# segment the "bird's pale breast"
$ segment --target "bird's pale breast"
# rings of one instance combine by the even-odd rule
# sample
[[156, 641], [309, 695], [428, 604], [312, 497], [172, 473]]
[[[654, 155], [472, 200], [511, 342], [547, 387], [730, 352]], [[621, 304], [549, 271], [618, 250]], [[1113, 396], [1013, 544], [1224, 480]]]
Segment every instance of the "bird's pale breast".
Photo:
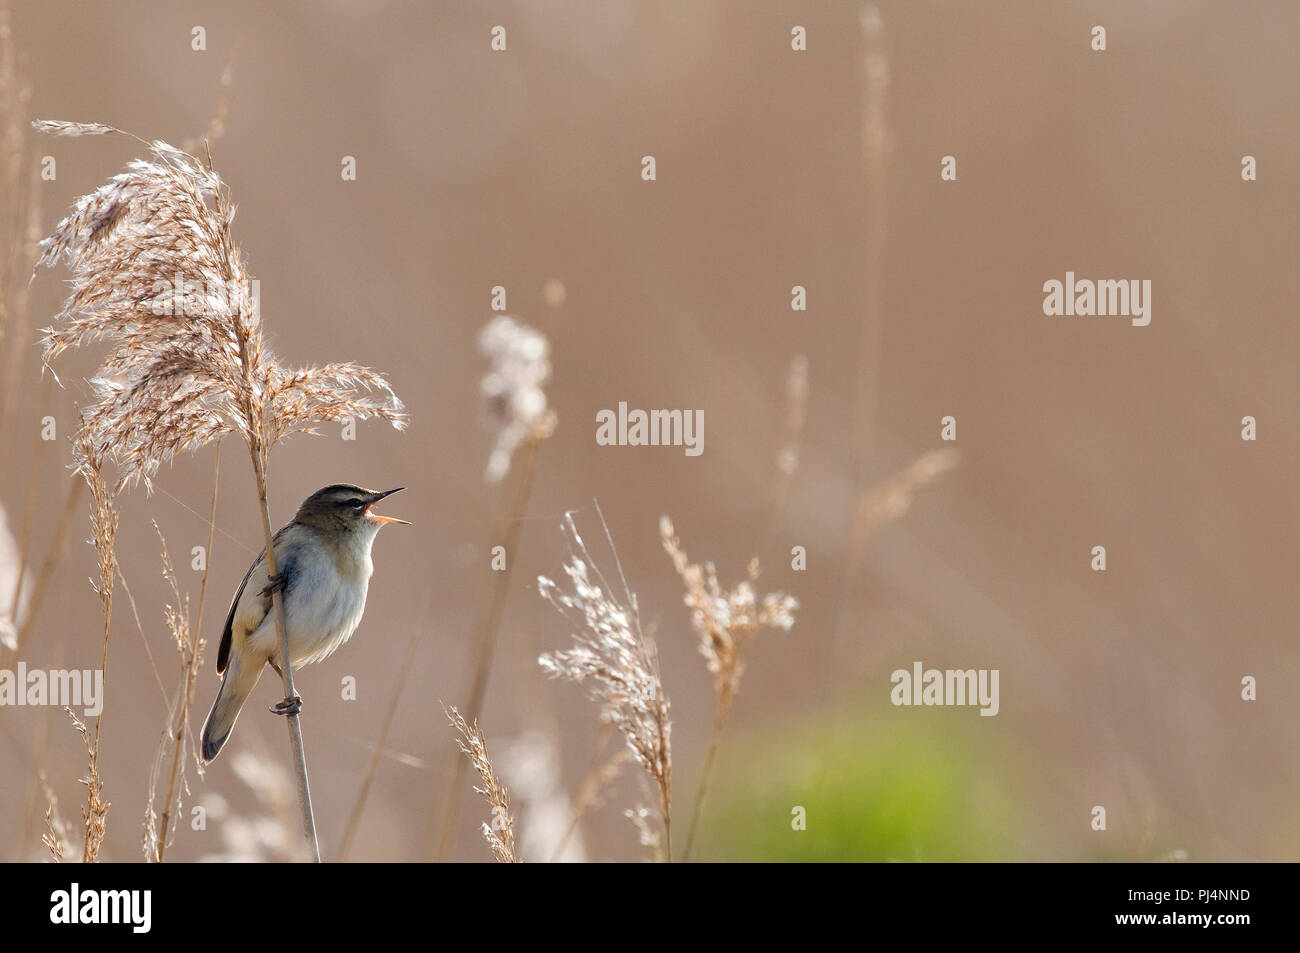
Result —
[[[289, 544], [284, 553], [277, 552], [278, 562], [291, 568], [288, 587], [284, 595], [291, 657], [295, 668], [324, 659], [348, 640], [357, 627], [363, 615], [372, 565], [368, 551], [349, 561], [327, 547]], [[272, 612], [267, 614], [247, 641], [252, 652], [266, 657], [278, 657], [278, 641]], [[251, 579], [245, 597], [261, 590], [253, 588]]]

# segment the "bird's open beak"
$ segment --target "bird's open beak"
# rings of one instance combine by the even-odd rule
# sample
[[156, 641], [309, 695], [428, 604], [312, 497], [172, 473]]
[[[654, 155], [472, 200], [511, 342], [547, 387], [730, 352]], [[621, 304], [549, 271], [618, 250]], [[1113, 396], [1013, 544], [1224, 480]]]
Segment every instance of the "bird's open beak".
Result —
[[[390, 523], [406, 525], [411, 525], [409, 521], [393, 517], [385, 516], [374, 513], [367, 507], [367, 514], [370, 519], [382, 523]], [[391, 490], [385, 491], [380, 495], [378, 500], [371, 504], [371, 507], [384, 498], [398, 492], [405, 487], [400, 487]]]

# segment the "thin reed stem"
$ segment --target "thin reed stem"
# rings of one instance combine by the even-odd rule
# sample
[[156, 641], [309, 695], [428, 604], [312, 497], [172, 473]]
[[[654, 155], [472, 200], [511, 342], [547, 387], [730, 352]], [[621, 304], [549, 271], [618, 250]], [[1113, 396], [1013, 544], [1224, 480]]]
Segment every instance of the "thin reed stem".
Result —
[[[309, 780], [298, 712], [287, 714], [286, 720], [297, 783], [299, 805], [302, 815], [303, 828], [312, 862], [320, 863], [320, 854], [309, 787]], [[279, 591], [272, 590], [272, 609], [278, 637], [281, 663], [280, 670], [286, 699], [296, 698], [292, 671], [293, 667], [289, 650], [288, 629], [283, 600]], [[266, 564], [268, 575], [275, 578], [277, 571], [267, 497], [265, 471], [260, 454], [250, 446], [257, 484], [260, 513], [264, 531]]]
[[709, 788], [712, 770], [725, 725], [726, 713], [719, 711], [715, 719], [710, 742], [703, 766], [700, 780], [695, 797], [691, 820], [681, 861], [688, 862], [691, 854], [699, 821], [701, 817], [703, 807]]

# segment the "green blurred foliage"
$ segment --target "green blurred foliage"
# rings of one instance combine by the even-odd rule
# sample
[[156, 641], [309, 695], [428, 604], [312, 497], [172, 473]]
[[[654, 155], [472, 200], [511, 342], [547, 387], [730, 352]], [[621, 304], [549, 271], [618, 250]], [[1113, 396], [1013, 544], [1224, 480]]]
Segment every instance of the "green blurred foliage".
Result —
[[[775, 861], [957, 861], [1041, 859], [1041, 852], [1028, 844], [1031, 825], [1016, 780], [1025, 766], [1004, 751], [993, 718], [982, 718], [972, 709], [891, 709], [855, 712], [787, 727], [725, 736], [712, 790], [701, 821], [696, 859]], [[695, 794], [693, 787], [677, 793], [677, 817], [684, 819]], [[806, 809], [806, 830], [792, 830], [794, 806]]]

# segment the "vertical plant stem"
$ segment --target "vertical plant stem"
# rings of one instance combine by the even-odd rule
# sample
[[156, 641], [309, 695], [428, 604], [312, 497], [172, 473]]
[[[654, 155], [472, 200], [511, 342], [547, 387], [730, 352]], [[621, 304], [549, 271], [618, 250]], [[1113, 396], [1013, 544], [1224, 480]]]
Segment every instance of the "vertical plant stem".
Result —
[[672, 855], [671, 810], [666, 794], [661, 790], [660, 798], [661, 802], [661, 812], [664, 824], [665, 836], [665, 843], [664, 862], [671, 864], [673, 861]]
[[[477, 635], [468, 699], [463, 711], [466, 722], [472, 725], [478, 722], [486, 692], [511, 575], [517, 556], [516, 547], [522, 526], [522, 517], [531, 493], [542, 437], [534, 435], [527, 438], [521, 467], [509, 508], [495, 538], [503, 539], [507, 559], [505, 570], [493, 573], [494, 582], [486, 613]], [[459, 810], [466, 760], [454, 746], [450, 749], [452, 779], [446, 795], [446, 805], [435, 857], [439, 861], [446, 859]]]
[[[309, 787], [309, 781], [298, 713], [286, 716], [290, 743], [297, 783], [299, 804], [302, 815], [304, 833], [313, 862], [320, 863], [320, 854]], [[272, 610], [277, 631], [280, 651], [282, 681], [286, 699], [295, 698], [295, 693], [289, 647], [287, 622], [281, 592], [272, 590]], [[267, 496], [265, 469], [260, 448], [250, 448], [256, 477], [260, 511], [265, 537], [265, 558], [268, 575], [277, 575]]]
[[[90, 863], [96, 862], [103, 837], [102, 830], [97, 827], [93, 820], [98, 803], [101, 784], [98, 772], [98, 760], [103, 716], [101, 712], [96, 718], [93, 743], [90, 749], [87, 782], [88, 787], [83, 862]], [[113, 607], [113, 578], [111, 574], [100, 581], [105, 590], [103, 602], [104, 618], [101, 670], [106, 686], [108, 681], [106, 675], [109, 639]]]
[[[243, 409], [247, 426], [247, 442], [255, 477], [264, 536], [266, 568], [269, 576], [276, 577], [277, 571], [269, 512], [266, 474], [268, 463], [268, 450], [266, 441], [265, 410], [262, 404], [264, 389], [255, 386], [249, 334], [241, 314], [236, 320], [245, 395]], [[296, 777], [298, 797], [305, 835], [312, 861], [319, 864], [320, 856], [299, 717], [296, 712], [285, 716]], [[287, 621], [281, 592], [272, 588], [272, 609], [279, 642], [282, 680], [286, 700], [296, 697], [289, 646]]]
[[725, 724], [727, 713], [719, 707], [715, 720], [709, 745], [694, 803], [691, 821], [688, 829], [686, 842], [681, 860], [685, 863], [689, 860], [707, 792], [715, 759]]

